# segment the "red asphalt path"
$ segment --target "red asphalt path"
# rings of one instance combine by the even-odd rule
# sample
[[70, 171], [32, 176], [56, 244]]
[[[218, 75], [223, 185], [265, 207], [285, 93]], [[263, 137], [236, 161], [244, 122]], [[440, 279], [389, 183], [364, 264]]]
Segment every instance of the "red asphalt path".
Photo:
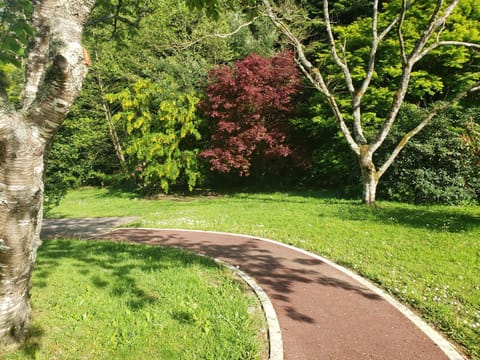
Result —
[[268, 295], [277, 314], [282, 334], [285, 359], [344, 360], [382, 359], [389, 360], [430, 360], [463, 359], [455, 351], [448, 357], [436, 343], [432, 340], [401, 312], [373, 290], [320, 258], [281, 244], [252, 237], [219, 233], [173, 230], [141, 229], [117, 229], [100, 237], [106, 239], [156, 245], [180, 247], [198, 253], [222, 260], [238, 267], [254, 279]]

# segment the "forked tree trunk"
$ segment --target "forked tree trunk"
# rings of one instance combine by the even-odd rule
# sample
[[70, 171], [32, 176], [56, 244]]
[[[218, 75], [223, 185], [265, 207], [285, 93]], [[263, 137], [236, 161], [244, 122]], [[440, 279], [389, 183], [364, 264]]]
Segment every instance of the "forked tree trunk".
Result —
[[46, 145], [50, 142], [64, 119], [80, 90], [88, 66], [87, 55], [81, 44], [83, 27], [96, 0], [35, 0], [32, 24], [35, 31], [35, 38], [30, 48], [26, 62], [26, 80], [20, 109], [16, 109], [8, 100], [6, 94], [0, 91], [0, 344], [17, 344], [23, 339], [28, 327], [30, 314], [29, 295], [31, 276], [37, 250], [41, 242], [39, 237], [42, 221], [43, 199], [43, 157]]
[[24, 337], [28, 325], [30, 313], [29, 296], [30, 280], [37, 249], [40, 244], [39, 232], [42, 220], [43, 183], [43, 160], [44, 142], [32, 133], [31, 129], [21, 126], [25, 124], [20, 117], [15, 122], [19, 125], [17, 129], [3, 137], [0, 147], [0, 264], [0, 337], [3, 343], [16, 343]]

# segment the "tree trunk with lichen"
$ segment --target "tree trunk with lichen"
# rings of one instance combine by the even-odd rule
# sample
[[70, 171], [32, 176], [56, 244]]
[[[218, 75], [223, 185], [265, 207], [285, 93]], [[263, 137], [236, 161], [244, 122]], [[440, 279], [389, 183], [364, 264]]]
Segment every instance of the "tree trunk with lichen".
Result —
[[31, 23], [36, 32], [26, 60], [26, 79], [21, 106], [18, 110], [9, 102], [5, 93], [0, 92], [0, 345], [17, 344], [26, 336], [30, 316], [29, 293], [32, 272], [37, 250], [41, 242], [39, 235], [42, 221], [43, 201], [44, 152], [74, 101], [79, 92], [87, 70], [85, 51], [81, 45], [83, 26], [95, 2], [94, 0], [33, 0], [34, 10]]
[[360, 145], [359, 163], [362, 177], [363, 193], [363, 198], [362, 196], [363, 203], [369, 206], [374, 206], [376, 199], [376, 191], [379, 180], [379, 175], [374, 164], [373, 159], [373, 154], [369, 150], [369, 145]]
[[39, 232], [42, 220], [43, 178], [43, 160], [44, 142], [35, 137], [19, 117], [15, 122], [21, 126], [14, 131], [10, 131], [2, 137], [0, 152], [0, 256], [0, 337], [4, 342], [11, 343], [23, 338], [28, 324], [30, 308], [29, 303], [29, 291], [31, 274], [37, 248], [40, 244]]

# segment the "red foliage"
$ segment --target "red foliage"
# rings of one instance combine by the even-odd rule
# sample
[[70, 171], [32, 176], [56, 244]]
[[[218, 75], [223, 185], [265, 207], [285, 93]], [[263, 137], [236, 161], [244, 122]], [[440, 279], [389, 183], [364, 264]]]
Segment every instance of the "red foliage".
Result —
[[227, 66], [222, 66], [210, 71], [209, 76], [210, 84], [207, 89], [208, 98], [200, 105], [205, 114], [216, 123], [211, 138], [211, 147], [199, 155], [210, 160], [211, 169], [223, 172], [237, 171], [241, 176], [248, 176], [252, 166], [257, 166], [257, 171], [264, 173], [266, 163], [273, 158], [288, 157], [294, 151], [287, 141], [289, 132], [288, 116], [293, 112], [292, 96], [299, 92], [300, 75], [291, 52], [283, 52], [271, 58], [265, 58], [255, 54], [251, 54], [243, 60], [236, 62], [233, 69]]

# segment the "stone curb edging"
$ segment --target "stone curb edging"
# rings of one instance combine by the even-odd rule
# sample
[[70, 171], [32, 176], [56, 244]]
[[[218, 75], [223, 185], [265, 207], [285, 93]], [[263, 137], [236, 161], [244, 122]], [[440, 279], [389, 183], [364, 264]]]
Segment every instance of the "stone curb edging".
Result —
[[[250, 235], [213, 231], [185, 229], [163, 228], [130, 228], [140, 230], [154, 230], [177, 231], [196, 232], [236, 236], [264, 241], [294, 250], [317, 259], [351, 277], [372, 291], [394, 307], [399, 311], [413, 323], [444, 352], [447, 357], [451, 360], [466, 360], [455, 348], [449, 341], [406, 306], [402, 304], [376, 285], [352, 271], [324, 257], [296, 247], [270, 239]], [[127, 227], [122, 229], [130, 229]]]
[[255, 280], [237, 267], [218, 259], [215, 259], [216, 262], [226, 267], [238, 275], [253, 291], [259, 300], [267, 322], [268, 331], [269, 353], [269, 360], [284, 360], [283, 344], [280, 325], [274, 308], [268, 296], [262, 288], [257, 284]]

